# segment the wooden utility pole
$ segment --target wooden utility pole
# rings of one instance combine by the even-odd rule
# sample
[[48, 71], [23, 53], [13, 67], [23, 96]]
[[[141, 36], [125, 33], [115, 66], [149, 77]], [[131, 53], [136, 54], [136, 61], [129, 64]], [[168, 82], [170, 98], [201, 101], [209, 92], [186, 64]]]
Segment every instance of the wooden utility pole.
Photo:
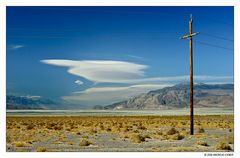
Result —
[[189, 44], [190, 56], [189, 60], [190, 58], [190, 134], [193, 135], [194, 133], [194, 117], [193, 100], [193, 50], [192, 41], [192, 37], [198, 34], [199, 34], [199, 32], [193, 33], [192, 32], [192, 24], [193, 22], [192, 15], [190, 15], [189, 28], [189, 34], [185, 36], [181, 37], [181, 39], [189, 39]]

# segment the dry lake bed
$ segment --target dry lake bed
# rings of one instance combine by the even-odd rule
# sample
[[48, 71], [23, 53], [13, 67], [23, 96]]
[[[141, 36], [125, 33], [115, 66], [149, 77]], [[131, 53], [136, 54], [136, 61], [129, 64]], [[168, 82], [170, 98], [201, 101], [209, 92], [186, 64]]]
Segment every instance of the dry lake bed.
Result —
[[7, 120], [6, 147], [8, 152], [52, 152], [93, 151], [91, 152], [100, 151], [104, 152], [111, 151], [137, 151], [158, 152], [165, 151], [169, 152], [178, 151], [205, 152], [209, 151], [213, 152], [222, 151], [234, 151], [234, 145], [233, 115], [229, 114], [223, 115], [199, 115], [195, 116], [195, 124], [194, 126], [195, 132], [194, 136], [189, 134], [189, 116], [184, 115], [180, 116], [96, 116], [51, 116], [31, 115], [27, 116], [21, 115], [7, 115]]

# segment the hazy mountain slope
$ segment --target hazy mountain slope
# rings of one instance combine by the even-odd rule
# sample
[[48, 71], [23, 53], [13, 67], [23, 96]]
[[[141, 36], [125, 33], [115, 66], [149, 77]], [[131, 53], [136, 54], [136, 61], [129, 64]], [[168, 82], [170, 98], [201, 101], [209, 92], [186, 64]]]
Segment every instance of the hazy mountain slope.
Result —
[[57, 106], [57, 104], [53, 101], [48, 99], [44, 99], [39, 97], [21, 96], [19, 96], [7, 95], [6, 97], [7, 109], [49, 109], [56, 108]]
[[[180, 84], [172, 87], [168, 87], [161, 89], [149, 92], [130, 99], [125, 101], [120, 102], [110, 105], [104, 107], [104, 109], [158, 109], [179, 108], [183, 108], [189, 105], [189, 84]], [[194, 103], [195, 107], [233, 107], [233, 88], [234, 88], [233, 84], [220, 84], [216, 85], [198, 84], [194, 84]]]

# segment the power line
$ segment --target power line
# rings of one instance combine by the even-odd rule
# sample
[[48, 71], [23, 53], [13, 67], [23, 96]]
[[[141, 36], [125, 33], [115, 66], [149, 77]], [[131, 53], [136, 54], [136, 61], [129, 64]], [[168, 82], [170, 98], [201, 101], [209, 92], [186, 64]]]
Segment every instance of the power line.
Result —
[[202, 33], [202, 32], [200, 33], [206, 36], [207, 36], [218, 39], [229, 41], [234, 42], [234, 40], [223, 37], [219, 36], [206, 33]]
[[[76, 39], [80, 37], [66, 36], [7, 36], [7, 38], [18, 38], [35, 39]], [[233, 51], [234, 49], [221, 46], [213, 44], [200, 41], [193, 40], [195, 41], [192, 42], [197, 43], [203, 45], [205, 45], [213, 47], [222, 49], [229, 50]], [[141, 39], [158, 40], [162, 39], [171, 40], [178, 40], [177, 38], [173, 37], [149, 37], [151, 38], [145, 37], [137, 37], [137, 39]], [[125, 37], [129, 39], [133, 39], [136, 37], [130, 38], [132, 37]]]
[[[7, 36], [7, 38], [18, 38], [35, 39], [76, 39], [80, 37], [74, 36], [64, 36], [54, 35], [50, 36], [52, 35], [46, 36], [39, 35], [35, 36]], [[119, 38], [135, 39], [133, 38], [141, 39], [158, 40], [162, 39], [169, 40], [179, 40], [176, 38], [171, 36], [165, 37], [135, 37], [128, 36], [126, 37], [124, 36]], [[213, 47], [222, 49], [229, 50], [233, 51], [234, 49], [213, 44], [200, 41], [193, 40], [195, 41], [192, 42], [197, 43], [203, 45], [205, 45]], [[138, 33], [143, 33], [141, 32], [133, 32], [137, 34]], [[157, 32], [160, 33], [169, 33], [167, 32]], [[210, 35], [213, 36], [215, 37], [215, 35]], [[221, 37], [217, 37], [215, 38], [219, 38]], [[130, 32], [125, 32], [128, 33]]]
[[[73, 28], [53, 29], [55, 28], [50, 29], [40, 28], [33, 28], [35, 29], [31, 28], [8, 28], [6, 29], [11, 30], [15, 31], [13, 30], [20, 31], [18, 30], [25, 31], [23, 30], [30, 31], [52, 31], [50, 32], [57, 31], [62, 31], [60, 32], [67, 31], [65, 32], [72, 31], [84, 31], [85, 34], [86, 30]], [[110, 31], [111, 32], [107, 31], [110, 33], [133, 34], [141, 34], [139, 33], [148, 34], [168, 34], [166, 33], [173, 34], [179, 34], [179, 32], [175, 31], [147, 31], [149, 32], [143, 31], [132, 32], [128, 31], [117, 31], [119, 32], [112, 31], [114, 32]], [[201, 32], [201, 34], [207, 36], [215, 38], [220, 39], [231, 41], [235, 41], [234, 40], [230, 39], [224, 37], [211, 34], [203, 32]], [[87, 30], [90, 32], [92, 32], [92, 30]]]
[[233, 27], [234, 25], [235, 24], [224, 21], [212, 18], [211, 18], [207, 15], [205, 15], [204, 18], [205, 19], [208, 21], [211, 21], [212, 23], [223, 24], [228, 26]]
[[196, 41], [196, 40], [193, 42], [198, 43], [204, 45], [210, 46], [223, 49], [228, 50], [229, 50], [233, 51], [234, 49], [220, 46], [218, 45], [208, 43], [200, 41]]

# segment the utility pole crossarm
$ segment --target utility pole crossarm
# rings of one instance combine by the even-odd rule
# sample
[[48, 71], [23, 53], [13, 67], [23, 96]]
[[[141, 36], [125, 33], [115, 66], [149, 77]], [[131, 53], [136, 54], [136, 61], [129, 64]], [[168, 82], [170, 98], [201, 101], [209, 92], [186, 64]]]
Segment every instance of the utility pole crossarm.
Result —
[[201, 32], [195, 32], [197, 33], [193, 33], [182, 37], [179, 39], [186, 39], [194, 36], [199, 34]]

